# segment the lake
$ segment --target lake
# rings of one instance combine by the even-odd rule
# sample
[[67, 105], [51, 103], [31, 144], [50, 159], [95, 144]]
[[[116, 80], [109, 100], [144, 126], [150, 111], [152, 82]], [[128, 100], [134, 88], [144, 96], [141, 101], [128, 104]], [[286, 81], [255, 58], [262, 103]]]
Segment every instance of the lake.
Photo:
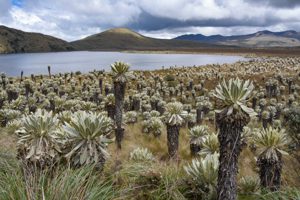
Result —
[[187, 66], [213, 64], [233, 63], [241, 60], [245, 60], [247, 59], [241, 56], [223, 55], [188, 54], [170, 54], [138, 53], [104, 52], [98, 52], [79, 51], [75, 52], [40, 53], [33, 53], [0, 55], [0, 72], [4, 72], [9, 76], [20, 76], [21, 71], [24, 70], [24, 76], [28, 76], [31, 74], [47, 74], [47, 66], [51, 66], [51, 72], [53, 73], [77, 71], [86, 72], [93, 71], [94, 69], [99, 70], [103, 69], [110, 70], [110, 65], [116, 61], [122, 61], [130, 64], [132, 70], [150, 70], [161, 69], [163, 65], [166, 68], [172, 66]]

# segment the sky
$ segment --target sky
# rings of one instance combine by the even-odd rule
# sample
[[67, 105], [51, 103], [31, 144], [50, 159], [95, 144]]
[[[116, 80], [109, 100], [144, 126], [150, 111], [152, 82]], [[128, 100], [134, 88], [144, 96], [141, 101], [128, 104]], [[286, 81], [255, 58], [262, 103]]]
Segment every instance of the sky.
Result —
[[68, 41], [72, 41], [116, 27], [124, 27], [132, 29], [147, 36], [159, 38], [172, 38], [184, 34], [197, 34], [212, 35], [216, 34], [231, 35], [247, 34], [262, 30], [278, 31], [293, 30], [300, 31], [300, 0], [0, 0], [0, 24], [25, 31], [38, 32], [61, 38]]

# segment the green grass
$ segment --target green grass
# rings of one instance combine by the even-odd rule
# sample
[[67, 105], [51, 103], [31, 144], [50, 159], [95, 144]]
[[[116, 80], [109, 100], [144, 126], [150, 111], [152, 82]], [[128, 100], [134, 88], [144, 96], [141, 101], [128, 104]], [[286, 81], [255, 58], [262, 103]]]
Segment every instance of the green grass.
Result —
[[112, 183], [109, 179], [105, 179], [98, 173], [94, 171], [92, 166], [88, 167], [83, 167], [75, 170], [63, 167], [53, 170], [47, 170], [40, 172], [29, 173], [24, 173], [17, 160], [11, 155], [1, 155], [0, 172], [0, 192], [1, 200], [25, 200], [29, 199], [65, 200], [74, 199], [83, 200], [104, 200], [115, 199], [119, 196], [118, 187], [113, 187]]
[[[167, 160], [166, 130], [164, 129], [160, 138], [156, 138], [151, 135], [143, 134], [140, 122], [136, 124], [126, 126], [126, 131], [121, 152], [117, 152], [114, 144], [109, 145], [109, 150], [111, 156], [105, 165], [104, 171], [100, 173], [93, 171], [92, 167], [85, 167], [75, 170], [69, 169], [65, 166], [60, 167], [51, 173], [46, 171], [40, 174], [31, 174], [28, 179], [24, 177], [22, 169], [15, 157], [15, 145], [16, 143], [14, 135], [8, 134], [6, 128], [1, 129], [1, 133], [0, 142], [1, 146], [0, 163], [0, 192], [1, 200], [26, 199], [43, 199], [43, 195], [47, 200], [70, 199], [128, 199], [135, 200], [139, 199], [152, 200], [167, 200], [192, 199], [191, 192], [195, 192], [192, 186], [187, 183], [188, 178], [182, 167], [192, 160], [189, 149], [189, 137], [187, 133], [188, 128], [182, 128], [180, 132], [179, 162]], [[271, 195], [278, 197], [279, 196], [296, 195], [299, 191], [295, 189], [291, 190], [285, 190], [287, 186], [294, 187], [298, 187], [299, 183], [299, 174], [296, 167], [300, 165], [294, 157], [290, 156], [285, 159], [283, 167], [283, 183], [282, 192], [269, 194], [244, 195], [240, 195], [239, 199], [243, 200], [266, 199], [271, 199]], [[257, 175], [255, 165], [255, 161], [253, 153], [247, 148], [241, 152], [239, 177]], [[137, 163], [129, 160], [129, 155], [131, 151], [138, 147], [148, 148], [155, 155], [155, 161], [151, 162], [141, 162]]]

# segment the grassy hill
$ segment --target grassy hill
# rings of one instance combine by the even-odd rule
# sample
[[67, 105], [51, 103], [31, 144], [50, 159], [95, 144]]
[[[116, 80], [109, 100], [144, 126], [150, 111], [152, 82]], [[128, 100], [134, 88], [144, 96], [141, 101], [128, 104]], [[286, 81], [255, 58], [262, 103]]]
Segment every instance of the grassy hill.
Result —
[[23, 32], [23, 31], [10, 28], [4, 26], [0, 26], [0, 53], [18, 53], [41, 52], [45, 52], [66, 51], [75, 50], [69, 43], [65, 41], [51, 36], [45, 35], [39, 33], [35, 33]]
[[214, 45], [197, 42], [162, 39], [157, 39], [144, 36], [129, 29], [123, 28], [114, 28], [116, 29], [111, 29], [101, 33], [90, 36], [81, 40], [75, 41], [70, 43], [77, 49], [82, 50], [173, 50], [194, 49], [213, 48], [217, 48], [219, 45]]

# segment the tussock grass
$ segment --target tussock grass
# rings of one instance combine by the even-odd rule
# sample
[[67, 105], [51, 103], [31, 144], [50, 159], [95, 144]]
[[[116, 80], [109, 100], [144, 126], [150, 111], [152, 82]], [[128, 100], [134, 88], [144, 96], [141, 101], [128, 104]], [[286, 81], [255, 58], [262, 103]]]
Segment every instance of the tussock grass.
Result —
[[[116, 151], [115, 145], [110, 145], [109, 150], [111, 153], [113, 158], [117, 159], [117, 157], [122, 158], [122, 160], [129, 158], [129, 153], [135, 149], [139, 147], [148, 148], [155, 156], [159, 160], [164, 160], [168, 157], [167, 140], [166, 128], [164, 127], [163, 131], [160, 137], [156, 138], [151, 134], [142, 133], [142, 127], [140, 122], [135, 124], [130, 124], [126, 126], [123, 144], [122, 149], [117, 156]], [[185, 127], [180, 129], [179, 144], [179, 156], [181, 160], [187, 160], [187, 161], [191, 160], [190, 152], [189, 147], [189, 140], [188, 129]]]
[[[164, 200], [190, 199], [191, 186], [187, 182], [188, 178], [182, 167], [191, 162], [192, 158], [190, 154], [188, 129], [185, 127], [180, 130], [179, 162], [167, 160], [167, 147], [166, 130], [164, 129], [160, 138], [156, 138], [152, 135], [142, 133], [142, 127], [140, 121], [138, 123], [127, 125], [122, 150], [117, 153], [115, 145], [111, 144], [109, 148], [111, 156], [101, 174], [93, 171], [92, 167], [85, 167], [75, 170], [60, 167], [53, 172], [45, 172], [41, 174], [31, 174], [30, 179], [25, 179], [21, 168], [15, 157], [15, 140], [14, 136], [6, 133], [6, 129], [2, 129], [1, 143], [0, 166], [0, 192], [1, 200], [30, 199], [48, 199], [52, 200], [77, 199], [117, 199], [115, 200], [127, 199]], [[299, 187], [299, 171], [297, 167], [299, 163], [292, 155], [284, 160], [283, 173], [283, 192], [280, 193], [255, 195], [240, 196], [240, 199], [271, 199], [271, 195], [276, 196], [274, 199], [281, 195], [297, 194], [297, 190], [284, 190], [285, 186]], [[249, 148], [245, 148], [242, 152], [239, 162], [239, 178], [246, 176], [253, 176], [257, 175], [254, 155]], [[134, 162], [129, 160], [130, 152], [138, 147], [148, 148], [155, 155], [155, 160], [151, 162]], [[212, 132], [214, 129], [213, 125], [206, 122]]]
[[13, 155], [5, 155], [1, 154], [0, 171], [0, 192], [1, 200], [45, 200], [67, 200], [71, 199], [86, 200], [86, 199], [93, 200], [102, 200], [115, 199], [118, 195], [118, 188], [113, 186], [111, 181], [109, 179], [105, 179], [98, 173], [93, 170], [93, 166], [85, 167], [78, 169], [60, 168], [53, 170], [49, 169], [44, 171], [36, 172], [24, 175], [25, 174], [19, 163]]

